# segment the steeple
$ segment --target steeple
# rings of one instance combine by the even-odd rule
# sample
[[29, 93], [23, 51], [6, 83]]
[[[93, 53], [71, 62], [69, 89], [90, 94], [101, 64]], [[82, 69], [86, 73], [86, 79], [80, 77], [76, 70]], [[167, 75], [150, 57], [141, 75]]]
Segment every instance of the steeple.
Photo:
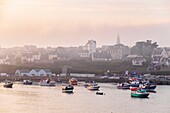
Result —
[[115, 44], [121, 44], [120, 39], [119, 33], [118, 32], [117, 39], [117, 43]]

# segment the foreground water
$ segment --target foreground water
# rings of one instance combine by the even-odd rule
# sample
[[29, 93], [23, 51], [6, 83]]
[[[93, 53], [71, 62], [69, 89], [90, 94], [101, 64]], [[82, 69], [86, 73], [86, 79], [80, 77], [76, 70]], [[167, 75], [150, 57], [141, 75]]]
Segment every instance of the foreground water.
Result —
[[156, 90], [158, 92], [156, 93], [151, 93], [149, 97], [150, 98], [145, 99], [133, 98], [130, 97], [130, 91], [128, 90], [120, 90], [116, 89], [116, 86], [112, 84], [98, 84], [101, 86], [100, 90], [106, 93], [107, 94], [102, 96], [96, 95], [94, 91], [90, 91], [86, 89], [82, 86], [75, 86], [75, 89], [73, 94], [66, 94], [61, 92], [61, 85], [54, 87], [29, 86], [27, 86], [20, 84], [14, 84], [14, 87], [11, 89], [3, 88], [1, 83], [0, 85], [0, 113], [170, 113], [170, 86], [158, 86]]

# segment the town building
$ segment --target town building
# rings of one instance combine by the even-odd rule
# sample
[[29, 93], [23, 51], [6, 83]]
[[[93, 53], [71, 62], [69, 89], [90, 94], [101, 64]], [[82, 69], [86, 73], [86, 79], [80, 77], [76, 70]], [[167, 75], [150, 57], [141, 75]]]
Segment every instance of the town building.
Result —
[[112, 60], [122, 60], [130, 54], [130, 48], [129, 47], [124, 45], [120, 43], [120, 38], [118, 33], [117, 39], [117, 43], [113, 46], [108, 46], [107, 53], [111, 54], [112, 58]]
[[17, 71], [16, 69], [15, 75], [18, 76], [51, 76], [52, 74], [51, 70], [49, 69], [38, 69], [26, 70], [22, 70], [18, 69]]

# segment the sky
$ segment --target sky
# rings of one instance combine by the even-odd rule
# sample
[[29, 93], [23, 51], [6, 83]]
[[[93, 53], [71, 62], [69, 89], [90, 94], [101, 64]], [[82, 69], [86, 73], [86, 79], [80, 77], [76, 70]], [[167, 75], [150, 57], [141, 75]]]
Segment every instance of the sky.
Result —
[[170, 0], [0, 0], [0, 47], [10, 47], [28, 45], [36, 45], [39, 47], [45, 47], [52, 46], [50, 47], [65, 46], [65, 47], [74, 46], [85, 45], [87, 41], [92, 39], [97, 41], [97, 46], [99, 47], [102, 45], [112, 45], [116, 43], [117, 36], [119, 32], [121, 41], [124, 45], [133, 46], [138, 41], [144, 41], [148, 39], [153, 40], [153, 42], [158, 42], [158, 45], [165, 47], [170, 47]]

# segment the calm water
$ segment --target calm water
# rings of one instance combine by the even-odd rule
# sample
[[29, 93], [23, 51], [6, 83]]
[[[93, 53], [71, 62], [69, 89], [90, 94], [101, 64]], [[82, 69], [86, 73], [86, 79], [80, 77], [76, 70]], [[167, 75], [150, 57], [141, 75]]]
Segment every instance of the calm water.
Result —
[[112, 84], [98, 84], [102, 87], [101, 88], [100, 90], [105, 92], [107, 94], [102, 96], [96, 95], [94, 91], [90, 91], [86, 89], [82, 86], [75, 86], [75, 89], [73, 94], [66, 94], [61, 92], [61, 86], [59, 85], [55, 87], [28, 86], [23, 85], [19, 84], [14, 84], [14, 87], [11, 89], [7, 89], [2, 87], [3, 84], [1, 82], [0, 87], [0, 113], [170, 113], [170, 86], [158, 86], [156, 90], [158, 92], [156, 93], [151, 93], [148, 99], [131, 98], [130, 95], [130, 91], [128, 90], [120, 90], [116, 89], [116, 86]]

